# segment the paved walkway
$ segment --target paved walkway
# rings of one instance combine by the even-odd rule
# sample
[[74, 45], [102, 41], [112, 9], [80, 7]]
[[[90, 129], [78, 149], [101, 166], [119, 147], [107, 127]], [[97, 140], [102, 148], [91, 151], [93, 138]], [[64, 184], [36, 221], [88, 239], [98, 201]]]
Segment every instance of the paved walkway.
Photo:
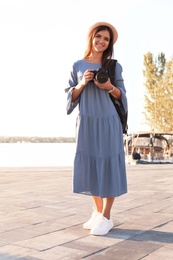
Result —
[[71, 190], [72, 184], [72, 168], [68, 167], [30, 168], [0, 168], [0, 259], [7, 260], [21, 259], [24, 260], [34, 260], [38, 259], [47, 260], [97, 259], [116, 260], [137, 260], [141, 259], [150, 260], [173, 260], [173, 165], [156, 165], [127, 165], [128, 189], [129, 193], [116, 199], [112, 211], [112, 215], [114, 223], [114, 227], [106, 236], [91, 236], [88, 231], [83, 229], [82, 224], [89, 218], [92, 211], [92, 204], [90, 196], [73, 194]]

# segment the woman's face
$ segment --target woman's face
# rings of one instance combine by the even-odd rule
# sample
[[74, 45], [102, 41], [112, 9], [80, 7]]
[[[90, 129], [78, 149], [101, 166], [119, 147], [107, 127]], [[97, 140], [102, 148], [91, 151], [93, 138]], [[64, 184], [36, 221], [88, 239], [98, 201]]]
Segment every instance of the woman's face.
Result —
[[93, 37], [92, 45], [92, 49], [96, 52], [103, 52], [108, 48], [110, 40], [110, 35], [109, 31], [105, 30], [103, 30], [98, 32], [97, 32], [94, 38]]

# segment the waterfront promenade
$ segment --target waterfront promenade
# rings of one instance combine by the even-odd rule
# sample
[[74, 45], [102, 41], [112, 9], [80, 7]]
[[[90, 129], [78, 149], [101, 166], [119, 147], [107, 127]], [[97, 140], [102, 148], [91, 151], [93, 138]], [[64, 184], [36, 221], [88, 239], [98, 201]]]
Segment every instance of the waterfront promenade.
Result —
[[92, 204], [90, 196], [80, 195], [72, 193], [72, 167], [40, 167], [0, 168], [0, 260], [59, 260], [87, 259], [110, 260], [137, 260], [141, 259], [150, 260], [173, 260], [173, 164], [133, 165], [127, 164], [128, 193], [116, 199], [112, 211], [112, 216], [114, 223], [113, 229], [105, 236], [91, 236], [88, 231], [82, 228], [83, 223], [89, 218], [92, 212]]

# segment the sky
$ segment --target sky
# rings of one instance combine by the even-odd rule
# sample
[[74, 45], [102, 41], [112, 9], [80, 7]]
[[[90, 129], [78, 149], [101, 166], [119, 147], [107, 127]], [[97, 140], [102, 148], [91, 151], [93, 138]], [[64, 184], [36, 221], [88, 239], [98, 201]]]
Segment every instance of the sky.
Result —
[[161, 52], [165, 53], [167, 61], [172, 58], [173, 50], [173, 36], [172, 32], [173, 16], [172, 17], [173, 4], [173, 0], [106, 0], [65, 0], [61, 1], [57, 0], [0, 0], [0, 136], [75, 136], [75, 123], [78, 112], [76, 108], [71, 115], [66, 115], [66, 95], [64, 91], [67, 85], [70, 70], [73, 63], [78, 59], [82, 59], [86, 45], [86, 34], [89, 27], [96, 22], [101, 21], [105, 21], [113, 24], [117, 29], [119, 36], [114, 48], [114, 57], [123, 67], [123, 76], [128, 98], [128, 119], [129, 131], [148, 130], [148, 128], [144, 121], [142, 114], [144, 110], [144, 92], [145, 90], [143, 72], [143, 58], [146, 53], [150, 52], [157, 56]]

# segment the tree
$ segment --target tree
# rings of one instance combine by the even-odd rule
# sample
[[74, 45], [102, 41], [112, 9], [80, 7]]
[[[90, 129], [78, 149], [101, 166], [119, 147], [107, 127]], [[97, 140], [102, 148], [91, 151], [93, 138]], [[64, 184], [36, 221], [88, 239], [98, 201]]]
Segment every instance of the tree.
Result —
[[165, 54], [161, 53], [155, 58], [152, 53], [148, 52], [144, 57], [144, 63], [145, 69], [143, 70], [145, 81], [146, 92], [144, 96], [145, 106], [144, 112], [146, 123], [150, 126], [151, 130], [160, 131], [172, 131], [173, 127], [173, 119], [172, 121], [173, 115], [173, 59], [166, 61]]

